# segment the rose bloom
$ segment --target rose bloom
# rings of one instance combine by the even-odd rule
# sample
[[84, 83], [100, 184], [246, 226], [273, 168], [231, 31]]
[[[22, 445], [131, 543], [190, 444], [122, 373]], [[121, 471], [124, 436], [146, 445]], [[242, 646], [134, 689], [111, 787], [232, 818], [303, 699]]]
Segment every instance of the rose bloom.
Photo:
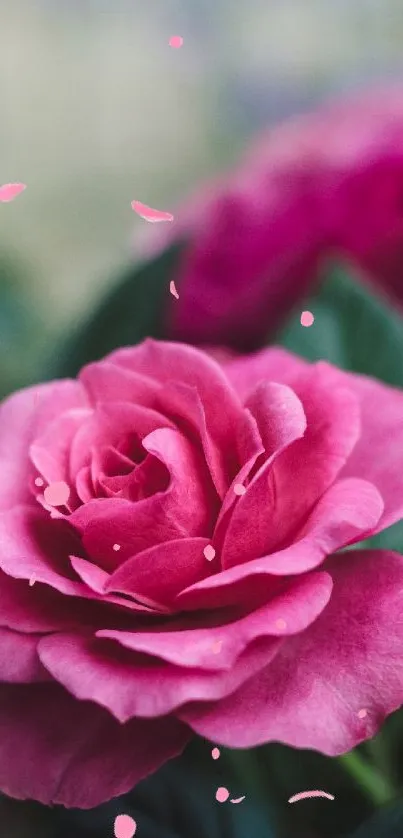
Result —
[[[20, 391], [5, 400], [0, 408], [0, 672], [0, 788], [10, 796], [87, 809], [130, 789], [142, 778], [182, 750], [194, 731], [222, 746], [247, 748], [274, 740], [336, 756], [375, 734], [384, 718], [403, 702], [403, 560], [396, 552], [363, 549], [343, 550], [401, 519], [403, 506], [403, 474], [399, 455], [403, 441], [403, 394], [374, 380], [345, 373], [323, 362], [311, 365], [278, 348], [226, 361], [189, 346], [148, 340], [137, 347], [121, 349], [82, 370], [77, 380], [56, 381]], [[54, 484], [67, 484], [70, 495], [52, 500]]]
[[384, 292], [403, 303], [403, 90], [401, 86], [377, 90], [331, 104], [315, 113], [296, 117], [269, 131], [253, 146], [237, 170], [208, 185], [187, 204], [176, 212], [174, 228], [165, 227], [159, 234], [153, 231], [147, 245], [150, 249], [162, 247], [174, 238], [187, 242], [175, 279], [180, 299], [171, 301], [167, 334], [170, 338], [188, 340], [194, 343], [222, 343], [243, 349], [257, 348], [314, 284], [323, 258], [336, 253], [355, 261]]

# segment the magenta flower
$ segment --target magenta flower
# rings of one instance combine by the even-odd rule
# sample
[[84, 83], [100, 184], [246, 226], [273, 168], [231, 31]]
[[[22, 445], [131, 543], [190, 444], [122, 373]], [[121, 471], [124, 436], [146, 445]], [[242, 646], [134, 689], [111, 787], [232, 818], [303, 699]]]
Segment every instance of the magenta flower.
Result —
[[334, 104], [311, 115], [298, 117], [267, 133], [252, 149], [238, 170], [217, 184], [211, 184], [187, 206], [175, 213], [175, 226], [150, 243], [163, 245], [174, 236], [180, 239], [184, 233], [190, 240], [175, 280], [180, 299], [170, 303], [169, 337], [200, 343], [224, 343], [241, 348], [255, 348], [282, 320], [315, 280], [320, 259], [336, 251], [356, 261], [383, 290], [403, 303], [403, 87], [377, 91]]
[[58, 381], [18, 392], [3, 403], [0, 410], [0, 789], [12, 796], [87, 809], [127, 790], [183, 748], [194, 730], [224, 746], [247, 747], [275, 740], [333, 755], [345, 752], [376, 732], [386, 715], [403, 703], [402, 556], [388, 551], [342, 550], [399, 520], [403, 513], [403, 475], [397, 453], [403, 442], [403, 394], [373, 380], [345, 373], [324, 363], [310, 365], [279, 349], [246, 358], [220, 363], [205, 353], [184, 345], [148, 341], [135, 348], [123, 349], [83, 369], [77, 380]]

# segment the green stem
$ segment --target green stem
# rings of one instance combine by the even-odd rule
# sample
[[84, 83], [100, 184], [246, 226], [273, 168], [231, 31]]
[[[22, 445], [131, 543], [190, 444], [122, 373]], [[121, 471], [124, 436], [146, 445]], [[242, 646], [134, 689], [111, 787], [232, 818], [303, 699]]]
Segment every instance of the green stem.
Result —
[[363, 758], [359, 752], [354, 751], [338, 758], [339, 762], [376, 806], [381, 806], [396, 797], [397, 791], [389, 780], [388, 780], [374, 768]]

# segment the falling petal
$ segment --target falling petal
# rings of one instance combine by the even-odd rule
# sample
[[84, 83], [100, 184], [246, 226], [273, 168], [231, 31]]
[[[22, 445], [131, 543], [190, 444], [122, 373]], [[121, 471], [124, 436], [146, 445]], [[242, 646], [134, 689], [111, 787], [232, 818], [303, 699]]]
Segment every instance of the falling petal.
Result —
[[0, 202], [10, 202], [22, 192], [26, 189], [26, 185], [22, 183], [11, 183], [0, 186]]
[[168, 221], [174, 221], [174, 216], [167, 212], [157, 210], [150, 207], [138, 201], [133, 200], [131, 204], [133, 210], [141, 217], [147, 221], [152, 223]]

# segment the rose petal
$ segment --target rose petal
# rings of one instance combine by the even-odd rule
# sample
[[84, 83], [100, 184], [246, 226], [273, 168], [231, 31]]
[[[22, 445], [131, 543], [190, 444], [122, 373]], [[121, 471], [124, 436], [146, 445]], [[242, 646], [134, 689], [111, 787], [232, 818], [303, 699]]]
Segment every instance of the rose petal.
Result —
[[[222, 554], [222, 564], [224, 568], [250, 560], [266, 553], [269, 543], [273, 541], [273, 522], [275, 497], [268, 479], [275, 460], [287, 447], [302, 437], [306, 431], [306, 420], [303, 406], [291, 389], [276, 384], [262, 383], [253, 394], [247, 406], [255, 417], [264, 445], [267, 459], [249, 484], [247, 492], [235, 506], [232, 516], [223, 535]], [[219, 539], [220, 527], [222, 519], [220, 515], [214, 537]]]
[[138, 553], [118, 567], [108, 579], [105, 589], [108, 592], [118, 592], [149, 597], [167, 605], [171, 605], [174, 598], [180, 591], [210, 574], [210, 570], [205, 561], [203, 550], [209, 544], [208, 539], [198, 538], [182, 538], [154, 546]]
[[265, 381], [277, 382], [292, 387], [297, 377], [310, 369], [311, 365], [301, 358], [281, 348], [276, 347], [262, 350], [247, 356], [235, 356], [221, 360], [221, 365], [226, 376], [244, 403], [249, 398], [260, 382]]
[[30, 489], [29, 482], [33, 470], [28, 456], [29, 446], [44, 430], [51, 421], [66, 411], [76, 408], [86, 408], [87, 398], [81, 385], [74, 381], [65, 380], [42, 385], [22, 390], [6, 399], [0, 406], [0, 509], [10, 509], [18, 503], [32, 503], [33, 499]]
[[[207, 354], [195, 348], [181, 344], [145, 340], [139, 347], [119, 350], [108, 356], [109, 362], [132, 370], [141, 375], [151, 376], [164, 385], [159, 396], [160, 409], [165, 414], [174, 416], [176, 421], [181, 418], [186, 420], [193, 428], [200, 429], [204, 441], [206, 457], [214, 477], [217, 490], [221, 497], [239, 468], [260, 442], [253, 419], [243, 411], [240, 402], [219, 365]], [[233, 464], [238, 456], [238, 466]]]
[[[214, 616], [209, 620], [204, 616], [201, 626], [188, 629], [183, 619], [163, 632], [158, 630], [151, 632], [143, 631], [134, 633], [109, 630], [97, 632], [97, 636], [117, 639], [126, 648], [160, 657], [171, 663], [183, 666], [213, 669], [229, 669], [247, 646], [255, 640], [262, 637], [281, 635], [285, 632], [276, 626], [276, 621], [281, 615], [287, 622], [287, 634], [301, 631], [314, 620], [325, 606], [330, 596], [331, 584], [329, 576], [325, 573], [313, 573], [294, 580], [262, 607], [244, 617], [222, 624], [213, 622]], [[222, 641], [222, 650], [219, 658], [211, 658], [211, 648], [216, 640]]]
[[[403, 560], [401, 556], [385, 551], [355, 551], [333, 557], [326, 567], [333, 577], [334, 587], [330, 602], [315, 622], [302, 634], [287, 640], [266, 671], [254, 677], [234, 695], [218, 703], [185, 708], [179, 714], [196, 732], [229, 747], [251, 747], [274, 740], [283, 742], [294, 747], [314, 749], [331, 756], [348, 751], [375, 734], [387, 716], [402, 704], [403, 678], [401, 601], [403, 596]], [[364, 726], [358, 716], [358, 710], [364, 706], [369, 712]]]
[[24, 634], [4, 628], [0, 630], [0, 645], [1, 649], [0, 664], [0, 682], [19, 683], [31, 683], [49, 680], [49, 676], [41, 664], [37, 652], [38, 641], [41, 635], [28, 634]]
[[155, 411], [145, 407], [123, 402], [110, 404], [101, 404], [97, 406], [89, 419], [84, 423], [76, 434], [72, 443], [70, 453], [70, 472], [73, 478], [83, 467], [90, 465], [92, 450], [105, 446], [116, 446], [127, 436], [135, 434], [141, 439], [154, 430], [161, 427], [174, 427], [170, 421]]
[[6, 627], [26, 633], [45, 632], [72, 629], [80, 625], [86, 625], [94, 616], [93, 612], [89, 613], [88, 603], [76, 601], [73, 610], [71, 606], [71, 600], [49, 587], [36, 582], [31, 588], [27, 580], [13, 579], [0, 570], [0, 625]]
[[177, 602], [179, 607], [188, 609], [223, 607], [229, 604], [245, 602], [263, 586], [273, 585], [273, 577], [303, 573], [316, 567], [331, 553], [355, 541], [359, 541], [375, 530], [383, 509], [382, 499], [375, 487], [365, 481], [347, 479], [339, 481], [323, 495], [299, 533], [295, 533], [295, 540], [290, 546], [261, 558], [237, 565], [203, 580], [178, 595]]
[[[281, 643], [276, 638], [266, 639], [251, 645], [239, 659], [233, 668], [216, 672], [207, 672], [172, 666], [160, 661], [153, 661], [151, 667], [146, 665], [143, 657], [134, 654], [111, 640], [91, 639], [75, 635], [59, 634], [43, 638], [39, 645], [40, 658], [46, 669], [78, 699], [83, 700], [89, 699], [106, 708], [122, 723], [134, 717], [140, 717], [146, 719], [164, 716], [189, 701], [216, 699], [231, 693], [242, 683], [266, 665], [276, 653]], [[212, 649], [209, 654], [214, 657]]]
[[0, 556], [0, 567], [13, 578], [30, 580], [34, 573], [37, 582], [43, 582], [68, 595], [85, 596], [85, 587], [80, 583], [74, 581], [74, 576], [71, 572], [68, 555], [81, 547], [77, 538], [65, 520], [51, 520], [40, 508], [20, 507], [11, 511], [0, 514], [0, 541], [2, 545]]
[[141, 375], [136, 372], [103, 359], [99, 362], [86, 365], [81, 371], [78, 377], [80, 381], [84, 386], [92, 405], [96, 407], [99, 403], [116, 402], [129, 402], [156, 410], [158, 402], [158, 396], [162, 384], [149, 375]]
[[[189, 734], [185, 726], [173, 719], [133, 720], [125, 725], [118, 724], [107, 711], [89, 702], [78, 702], [58, 685], [0, 686], [0, 787], [6, 794], [19, 799], [34, 799], [46, 805], [59, 804], [69, 808], [92, 808], [114, 797], [127, 792], [143, 778], [154, 771], [167, 760], [180, 753], [188, 740]], [[27, 766], [34, 766], [36, 770], [27, 770]]]
[[87, 560], [74, 556], [69, 556], [71, 565], [77, 574], [89, 588], [99, 594], [104, 594], [106, 586], [110, 577], [108, 573]]
[[60, 417], [49, 423], [41, 434], [36, 436], [29, 449], [29, 456], [34, 466], [49, 484], [57, 482], [66, 482], [69, 486], [71, 478], [69, 467], [69, 455], [70, 447], [78, 429], [82, 426], [83, 422], [91, 416], [91, 412], [87, 409], [76, 409], [63, 413]]
[[[371, 378], [342, 371], [323, 361], [315, 366], [320, 369], [324, 380], [331, 386], [346, 387], [354, 394], [359, 404], [361, 419], [360, 437], [350, 454], [341, 474], [366, 479], [373, 483], [381, 493], [385, 504], [385, 510], [377, 528], [378, 532], [398, 521], [403, 515], [403, 501], [401, 471], [395, 452], [402, 445], [403, 423], [403, 396], [400, 390], [388, 386]], [[310, 366], [305, 361], [283, 350], [271, 349], [257, 353], [251, 358], [226, 361], [223, 367], [226, 375], [242, 398], [252, 391], [253, 384], [266, 376], [273, 380], [281, 381], [295, 389], [297, 382]], [[391, 443], [385, 447], [385, 438]]]
[[338, 386], [346, 384], [354, 393], [359, 401], [362, 419], [362, 427], [360, 437], [342, 472], [343, 476], [349, 477], [358, 476], [371, 482], [377, 487], [383, 497], [385, 509], [376, 529], [378, 533], [403, 518], [403, 476], [399, 458], [395, 454], [403, 448], [403, 392], [373, 379], [344, 372], [322, 362], [324, 374], [330, 382]]
[[[122, 499], [103, 499], [90, 502], [73, 513], [68, 520], [83, 533], [83, 543], [90, 556], [106, 570], [113, 570], [135, 554], [158, 544], [184, 537], [207, 535], [212, 532], [214, 514], [217, 509], [216, 497], [211, 495], [212, 489], [200, 454], [179, 432], [168, 429], [160, 429], [142, 441], [145, 449], [163, 461], [169, 470], [171, 478], [167, 489], [135, 503]], [[121, 545], [118, 557], [112, 549], [115, 542]]]

